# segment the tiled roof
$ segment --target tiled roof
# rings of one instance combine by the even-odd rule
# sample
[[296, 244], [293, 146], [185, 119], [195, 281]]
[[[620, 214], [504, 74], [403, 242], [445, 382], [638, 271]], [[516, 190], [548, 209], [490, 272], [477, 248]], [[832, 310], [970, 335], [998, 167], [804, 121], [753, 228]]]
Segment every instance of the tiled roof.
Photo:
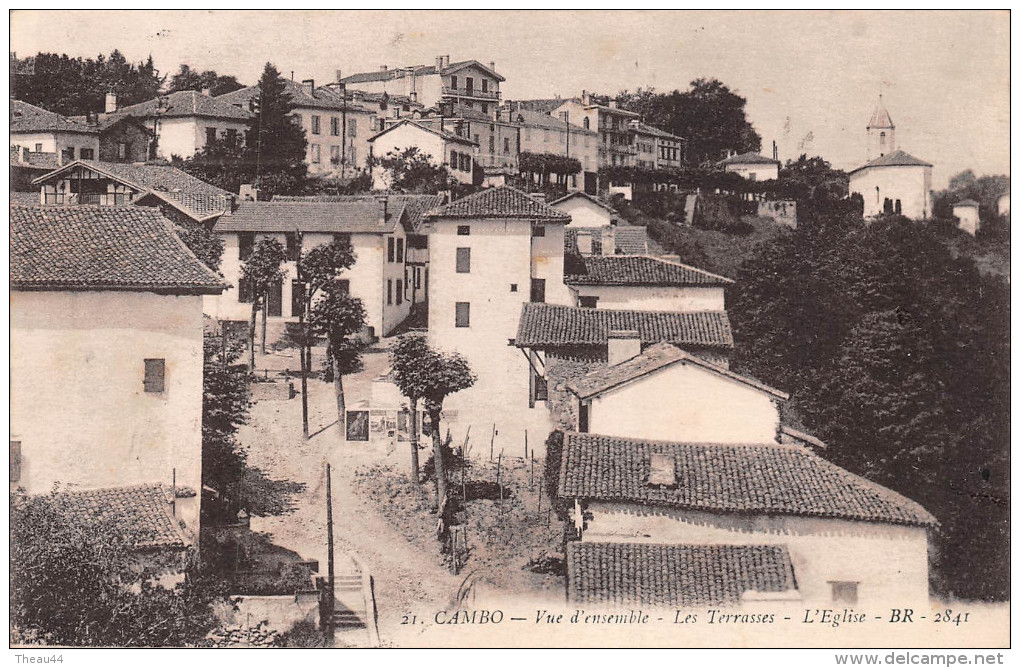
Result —
[[184, 548], [193, 542], [172, 516], [169, 495], [158, 485], [137, 485], [132, 486], [65, 492], [58, 492], [55, 496], [56, 503], [62, 508], [73, 522], [85, 525], [109, 522], [119, 530], [124, 538], [132, 542], [136, 548]]
[[580, 104], [580, 98], [565, 98], [558, 97], [554, 98], [533, 99], [521, 100], [513, 100], [513, 105], [514, 111], [521, 110], [533, 111], [547, 115], [567, 102], [572, 101]]
[[[924, 526], [937, 525], [936, 519], [918, 504], [890, 490], [849, 472], [801, 447], [780, 444], [736, 445], [664, 442], [621, 438], [594, 434], [566, 433], [559, 485], [560, 497], [635, 503], [711, 512], [794, 515]], [[673, 487], [651, 486], [647, 483], [653, 454], [667, 455], [675, 459], [677, 484]]]
[[135, 204], [143, 204], [150, 198], [155, 198], [172, 206], [194, 220], [201, 222], [224, 214], [230, 205], [227, 197], [220, 195], [199, 194], [151, 190], [134, 200]]
[[[403, 206], [411, 228], [416, 231], [420, 228], [425, 219], [425, 214], [432, 209], [441, 205], [446, 198], [442, 195], [416, 194], [387, 194], [386, 196], [390, 205]], [[326, 195], [292, 196], [278, 195], [273, 198], [273, 202], [355, 202], [378, 201], [382, 195], [372, 194], [365, 195]]]
[[22, 101], [14, 100], [10, 104], [10, 133], [67, 132], [86, 134], [98, 134], [98, 128], [74, 121], [68, 118]]
[[377, 201], [329, 202], [275, 201], [268, 202], [241, 202], [232, 215], [220, 217], [214, 228], [214, 232], [284, 232], [361, 233], [378, 234], [393, 233], [398, 221], [407, 226], [404, 204], [388, 202], [386, 221], [382, 222], [382, 204]]
[[687, 347], [728, 349], [733, 347], [733, 338], [727, 314], [723, 311], [675, 312], [636, 311], [578, 308], [540, 303], [524, 303], [522, 309], [516, 341], [518, 347], [540, 348], [571, 345], [607, 345], [610, 330], [637, 330], [644, 345], [665, 341]]
[[618, 212], [608, 204], [597, 197], [591, 195], [583, 191], [575, 191], [548, 203], [555, 208], [558, 204], [566, 202], [574, 198], [582, 198], [587, 200], [606, 210], [611, 214], [618, 215]]
[[433, 210], [428, 215], [432, 218], [504, 218], [536, 220], [565, 223], [570, 221], [569, 215], [533, 198], [521, 191], [509, 186], [503, 186], [483, 190]]
[[789, 552], [784, 545], [700, 545], [571, 541], [566, 544], [568, 600], [577, 604], [634, 605], [675, 608], [717, 606], [738, 604], [745, 592], [782, 594], [795, 592], [796, 584]]
[[570, 133], [586, 134], [594, 135], [598, 133], [593, 130], [587, 130], [573, 123], [568, 123], [557, 117], [552, 116], [548, 113], [544, 113], [525, 109], [519, 109], [509, 114], [509, 119], [513, 122], [517, 122], [519, 117], [523, 121], [522, 125], [525, 127], [532, 127], [545, 128], [562, 131], [569, 129]]
[[667, 139], [683, 141], [683, 138], [642, 122], [638, 121], [632, 121], [630, 127], [633, 130], [641, 134], [649, 135]]
[[169, 164], [133, 163], [116, 163], [82, 160], [76, 160], [61, 167], [34, 180], [32, 184], [41, 184], [57, 177], [77, 167], [82, 166], [127, 185], [139, 192], [150, 190], [225, 197], [230, 196], [229, 192], [195, 177]]
[[871, 117], [867, 126], [868, 129], [875, 128], [895, 128], [889, 113], [884, 104], [880, 98], [878, 103]]
[[13, 145], [10, 148], [10, 166], [37, 171], [41, 170], [50, 171], [58, 167], [57, 154], [52, 152], [36, 152], [24, 149], [21, 146]]
[[615, 365], [597, 368], [581, 377], [567, 383], [568, 388], [582, 399], [586, 399], [628, 382], [632, 381], [678, 363], [688, 363], [749, 386], [785, 401], [789, 396], [752, 378], [741, 375], [690, 354], [669, 343], [661, 342], [651, 346], [635, 357]]
[[137, 104], [124, 107], [109, 115], [111, 117], [127, 115], [139, 118], [156, 117], [161, 98], [166, 106], [158, 114], [160, 118], [190, 117], [194, 116], [239, 121], [247, 121], [250, 116], [247, 108], [239, 108], [223, 100], [224, 95], [216, 98], [202, 94], [196, 90], [175, 92]]
[[909, 154], [901, 150], [895, 150], [871, 161], [851, 171], [850, 174], [872, 167], [895, 166], [924, 166], [931, 167], [932, 165]]
[[[402, 78], [412, 70], [415, 76], [435, 75], [438, 69], [433, 65], [418, 65], [414, 66], [390, 68], [371, 72], [358, 73], [345, 77], [340, 81], [349, 84], [384, 81]], [[487, 72], [500, 81], [505, 81], [505, 78], [476, 60], [467, 60], [451, 63], [442, 69], [442, 74], [450, 74], [470, 65], [474, 65]]]
[[763, 156], [755, 152], [746, 153], [732, 156], [718, 162], [719, 167], [733, 164], [771, 164], [780, 165], [780, 161]]
[[980, 203], [972, 199], [965, 199], [957, 202], [952, 206], [956, 207], [960, 206], [975, 207], [979, 207]]
[[172, 224], [155, 209], [132, 206], [25, 206], [11, 205], [10, 210], [10, 280], [13, 288], [27, 290], [133, 290], [178, 293], [218, 294], [225, 288], [223, 282], [196, 257], [174, 233]]
[[648, 253], [648, 239], [647, 230], [644, 226], [628, 225], [618, 225], [615, 229], [615, 234], [616, 252], [620, 254], [629, 255], [643, 255]]
[[9, 195], [11, 204], [27, 206], [38, 206], [40, 203], [40, 195], [39, 191], [25, 192], [10, 191]]
[[565, 276], [564, 282], [571, 285], [656, 286], [720, 286], [733, 284], [732, 280], [703, 270], [676, 262], [655, 257], [639, 255], [620, 255], [618, 256], [587, 256], [582, 258], [585, 273]]
[[476, 142], [448, 131], [434, 127], [430, 123], [404, 119], [397, 123], [388, 127], [369, 138], [368, 141], [373, 142], [380, 137], [399, 127], [407, 125], [412, 126], [440, 137], [446, 140], [472, 146], [479, 146]]
[[[303, 84], [289, 79], [284, 79], [284, 90], [290, 96], [292, 105], [298, 110], [310, 108], [337, 111], [359, 112], [370, 113], [369, 109], [349, 97], [345, 102], [338, 90], [325, 86], [316, 86], [313, 92], [309, 92]], [[250, 86], [218, 96], [214, 99], [220, 102], [247, 110], [251, 99], [260, 94], [260, 86]]]

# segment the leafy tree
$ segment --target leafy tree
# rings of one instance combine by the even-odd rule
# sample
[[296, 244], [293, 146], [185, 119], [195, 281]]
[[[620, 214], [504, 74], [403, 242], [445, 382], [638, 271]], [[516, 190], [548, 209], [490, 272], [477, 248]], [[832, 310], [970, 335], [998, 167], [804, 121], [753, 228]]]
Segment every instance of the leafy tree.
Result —
[[[216, 599], [225, 600], [223, 592], [195, 572], [171, 590], [153, 583], [161, 567], [153, 555], [143, 561], [135, 546], [147, 536], [125, 533], [123, 525], [100, 521], [78, 524], [67, 517], [62, 500], [57, 495], [31, 496], [16, 492], [10, 499], [11, 639], [14, 643], [87, 647], [175, 647], [203, 645], [206, 634], [216, 626], [211, 605]], [[175, 561], [168, 555], [166, 566]]]
[[428, 376], [431, 356], [435, 354], [428, 344], [427, 339], [423, 334], [409, 333], [398, 337], [391, 349], [390, 358], [395, 383], [403, 396], [408, 399], [410, 417], [411, 441], [411, 478], [415, 485], [420, 484], [419, 447], [419, 440], [417, 420], [419, 402], [422, 400], [428, 387]]
[[519, 170], [530, 182], [537, 177], [539, 185], [548, 185], [550, 174], [555, 174], [559, 183], [564, 183], [567, 176], [579, 173], [582, 168], [580, 161], [576, 159], [549, 153], [538, 153], [522, 152], [519, 157]]
[[448, 395], [471, 387], [476, 379], [466, 359], [457, 353], [445, 353], [429, 348], [420, 362], [415, 375], [416, 381], [424, 399], [424, 408], [430, 419], [430, 430], [433, 440], [434, 459], [437, 484], [437, 499], [440, 504], [447, 493], [447, 476], [442, 444], [440, 424], [443, 403]]
[[434, 194], [449, 188], [451, 179], [445, 167], [435, 164], [431, 155], [421, 153], [418, 147], [412, 147], [399, 151], [391, 151], [378, 161], [379, 166], [388, 172], [389, 189], [399, 192], [425, 194]]
[[236, 134], [218, 137], [207, 144], [191, 158], [185, 159], [175, 156], [172, 162], [177, 167], [198, 178], [230, 192], [238, 192], [241, 184], [252, 183], [254, 179], [253, 163], [249, 163], [250, 155], [243, 138]]
[[186, 91], [190, 90], [201, 91], [208, 90], [211, 96], [220, 96], [245, 87], [232, 75], [219, 75], [213, 70], [200, 71], [191, 69], [188, 64], [181, 64], [178, 72], [171, 77], [169, 88], [169, 92]]
[[285, 272], [282, 266], [286, 259], [286, 251], [278, 240], [268, 237], [263, 237], [258, 241], [247, 260], [241, 264], [241, 280], [244, 281], [251, 297], [252, 303], [249, 327], [249, 370], [255, 370], [255, 355], [254, 346], [256, 330], [256, 319], [258, 311], [266, 309], [269, 291], [284, 279]]
[[978, 177], [969, 169], [952, 176], [947, 188], [935, 194], [933, 206], [934, 217], [946, 220], [953, 220], [952, 206], [963, 199], [971, 199], [980, 203], [979, 213], [981, 224], [982, 236], [993, 236], [1008, 242], [1008, 225], [998, 219], [998, 196], [1010, 191], [1010, 177], [1003, 175], [989, 175]]
[[327, 369], [327, 377], [331, 377], [334, 385], [339, 425], [344, 429], [345, 419], [345, 400], [342, 376], [360, 371], [362, 367], [361, 358], [362, 343], [353, 337], [365, 326], [366, 313], [361, 300], [350, 296], [347, 291], [337, 280], [324, 286], [322, 296], [312, 305], [309, 320], [313, 331], [326, 337], [327, 343], [326, 359]]

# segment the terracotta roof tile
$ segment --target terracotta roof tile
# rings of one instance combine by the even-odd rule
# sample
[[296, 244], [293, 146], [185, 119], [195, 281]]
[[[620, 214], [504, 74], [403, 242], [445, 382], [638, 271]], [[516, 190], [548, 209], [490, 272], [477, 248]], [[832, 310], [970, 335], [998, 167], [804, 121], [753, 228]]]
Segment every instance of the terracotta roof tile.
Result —
[[154, 197], [169, 204], [196, 221], [204, 221], [211, 218], [222, 215], [227, 211], [230, 205], [227, 197], [219, 195], [201, 194], [177, 192], [167, 192], [155, 190], [151, 190], [143, 196], [136, 198], [135, 202], [140, 204], [149, 197]]
[[669, 343], [664, 342], [653, 345], [644, 350], [640, 355], [615, 365], [597, 368], [581, 377], [567, 383], [567, 387], [583, 400], [628, 382], [679, 363], [693, 364], [717, 374], [755, 388], [780, 400], [787, 400], [789, 396], [752, 378], [746, 377], [690, 354]]
[[[890, 490], [847, 471], [803, 448], [782, 444], [732, 445], [667, 442], [620, 438], [595, 434], [566, 433], [559, 485], [560, 497], [636, 503], [712, 512], [793, 515], [923, 526], [937, 525], [936, 519], [918, 504]], [[674, 489], [647, 485], [652, 453], [670, 455], [676, 463], [677, 484]]]
[[776, 593], [796, 592], [796, 584], [788, 548], [782, 545], [706, 545], [588, 542], [571, 541], [566, 545], [568, 599], [575, 603], [625, 606], [634, 605], [675, 608], [731, 605], [738, 604], [745, 592]]
[[109, 115], [110, 119], [120, 116], [133, 116], [137, 118], [148, 118], [156, 116], [160, 99], [164, 99], [165, 107], [158, 113], [161, 118], [189, 117], [194, 116], [246, 122], [251, 115], [246, 108], [239, 108], [224, 100], [222, 96], [214, 98], [193, 90], [175, 92], [137, 104], [124, 107]]
[[645, 227], [639, 226], [618, 225], [615, 229], [615, 235], [616, 251], [619, 254], [630, 255], [643, 255], [649, 252], [647, 231]]
[[445, 140], [471, 146], [479, 146], [476, 142], [467, 138], [442, 129], [427, 121], [420, 121], [408, 119], [404, 119], [378, 132], [369, 138], [368, 142], [373, 142], [378, 138], [386, 134], [399, 127], [410, 125], [424, 131], [440, 137]]
[[780, 165], [780, 161], [763, 156], [755, 152], [742, 153], [744, 154], [735, 155], [720, 161], [716, 164], [720, 166], [724, 166], [732, 164], [771, 164]]
[[564, 282], [570, 285], [657, 286], [721, 286], [733, 284], [732, 280], [679, 262], [656, 257], [633, 255], [605, 256], [583, 256], [582, 261], [585, 273], [564, 276]]
[[895, 166], [924, 166], [931, 167], [932, 165], [901, 150], [896, 150], [877, 158], [851, 171], [850, 174], [872, 167]]
[[[390, 205], [403, 206], [408, 217], [408, 221], [413, 230], [418, 230], [424, 222], [427, 212], [443, 204], [445, 197], [441, 195], [417, 194], [391, 194], [386, 196]], [[273, 198], [273, 202], [355, 202], [378, 201], [381, 196], [372, 194], [366, 195], [325, 195], [291, 196], [278, 195]]]
[[118, 163], [84, 160], [76, 160], [61, 167], [34, 180], [33, 184], [44, 183], [79, 166], [83, 166], [98, 173], [122, 182], [139, 191], [153, 190], [225, 197], [230, 193], [168, 164], [132, 163]]
[[382, 222], [382, 204], [377, 201], [322, 202], [318, 201], [274, 201], [267, 202], [242, 202], [232, 215], [220, 217], [213, 229], [217, 232], [289, 232], [358, 233], [381, 234], [394, 232], [397, 222], [408, 225], [404, 205], [400, 203], [388, 203], [386, 221]]
[[10, 104], [10, 125], [9, 129], [11, 133], [62, 132], [68, 132], [84, 134], [98, 134], [98, 128], [86, 124], [80, 123], [55, 113], [19, 100], [13, 100]]
[[25, 206], [11, 205], [10, 210], [10, 278], [13, 289], [42, 290], [131, 290], [218, 294], [226, 285], [193, 254], [174, 233], [172, 224], [155, 209], [133, 206]]
[[80, 524], [111, 523], [122, 532], [122, 537], [131, 542], [138, 548], [184, 548], [193, 542], [172, 516], [168, 494], [158, 485], [136, 485], [131, 486], [55, 493], [54, 499], [58, 506], [63, 508], [71, 520]]
[[531, 197], [525, 193], [508, 185], [484, 190], [452, 202], [429, 213], [429, 218], [502, 218], [525, 219], [564, 223], [571, 221], [569, 215]]
[[733, 338], [727, 314], [723, 311], [679, 312], [636, 311], [578, 308], [538, 303], [524, 303], [522, 308], [516, 340], [518, 347], [540, 348], [571, 345], [607, 345], [609, 332], [613, 330], [637, 330], [644, 345], [664, 341], [685, 347], [729, 349], [733, 347]]

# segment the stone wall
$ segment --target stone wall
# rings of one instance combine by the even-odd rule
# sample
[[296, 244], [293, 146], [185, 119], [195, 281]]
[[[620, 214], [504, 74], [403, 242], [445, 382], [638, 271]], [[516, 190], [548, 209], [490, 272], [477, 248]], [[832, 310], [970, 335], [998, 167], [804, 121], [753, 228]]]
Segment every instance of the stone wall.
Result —
[[567, 387], [568, 382], [575, 380], [597, 368], [608, 366], [606, 349], [593, 346], [576, 346], [547, 351], [545, 359], [546, 376], [548, 383], [549, 404], [552, 421], [555, 427], [573, 431], [577, 429], [577, 421], [576, 398]]

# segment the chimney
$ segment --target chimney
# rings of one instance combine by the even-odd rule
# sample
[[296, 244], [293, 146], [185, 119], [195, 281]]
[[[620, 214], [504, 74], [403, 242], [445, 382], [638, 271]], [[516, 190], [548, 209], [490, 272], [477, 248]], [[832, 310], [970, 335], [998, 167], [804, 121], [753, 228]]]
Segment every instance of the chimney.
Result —
[[611, 226], [602, 229], [601, 245], [603, 256], [611, 256], [615, 255], [616, 249], [616, 242], [615, 227]]
[[206, 87], [201, 90], [202, 95], [207, 97], [211, 97], [211, 92], [212, 94], [211, 88], [207, 87]]
[[638, 330], [611, 330], [608, 335], [608, 362], [610, 366], [619, 364], [635, 357], [641, 353], [641, 342]]
[[591, 234], [578, 234], [576, 238], [577, 250], [580, 255], [592, 255], [593, 242]]
[[586, 106], [590, 105], [591, 101], [590, 94], [586, 90], [582, 90], [581, 99], [582, 105]]
[[342, 82], [342, 70], [337, 68], [336, 73], [336, 83], [339, 83], [338, 84]]
[[609, 107], [612, 109], [617, 109], [618, 105], [617, 100], [614, 99], [609, 101]]
[[495, 72], [495, 63], [494, 61], [490, 61], [489, 64], [489, 69]]
[[448, 54], [443, 56], [443, 66], [444, 68], [449, 67], [450, 63], [450, 57]]
[[105, 113], [113, 113], [117, 111], [117, 98], [116, 94], [112, 92], [108, 92], [105, 97]]
[[436, 72], [438, 72], [442, 71], [443, 67], [443, 57], [441, 56], [436, 56]]
[[308, 95], [313, 96], [315, 91], [315, 86], [314, 79], [304, 79], [301, 83], [304, 90]]
[[379, 197], [380, 209], [380, 225], [386, 225], [388, 216], [388, 196], [384, 195]]
[[388, 66], [384, 64], [380, 66], [380, 71], [383, 72], [387, 72], [388, 70]]

